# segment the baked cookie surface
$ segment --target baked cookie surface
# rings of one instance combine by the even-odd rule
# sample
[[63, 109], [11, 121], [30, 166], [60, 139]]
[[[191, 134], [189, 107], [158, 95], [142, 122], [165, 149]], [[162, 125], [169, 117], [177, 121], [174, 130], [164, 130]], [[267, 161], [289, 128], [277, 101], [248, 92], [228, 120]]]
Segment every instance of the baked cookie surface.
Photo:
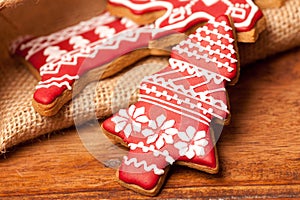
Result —
[[238, 41], [243, 42], [255, 42], [258, 37], [259, 33], [263, 31], [265, 27], [265, 21], [261, 11], [252, 0], [228, 0], [224, 1], [220, 0], [193, 0], [189, 1], [173, 0], [147, 0], [143, 1], [135, 0], [109, 0], [107, 8], [113, 15], [120, 17], [127, 17], [139, 24], [143, 25], [153, 23], [155, 28], [162, 28], [184, 32], [189, 28], [197, 24], [204, 23], [221, 15], [230, 15], [233, 19], [235, 28], [238, 34]]
[[140, 93], [138, 102], [126, 109], [122, 109], [113, 116], [103, 122], [102, 127], [105, 133], [114, 140], [130, 148], [129, 154], [125, 156], [117, 174], [120, 183], [124, 186], [146, 195], [157, 195], [165, 179], [170, 165], [177, 163], [210, 173], [216, 173], [218, 169], [218, 162], [213, 131], [211, 124], [213, 119], [217, 119], [225, 123], [229, 120], [229, 109], [227, 95], [225, 88], [227, 82], [235, 83], [239, 75], [239, 65], [236, 47], [235, 33], [230, 20], [227, 16], [221, 16], [214, 20], [210, 21], [204, 26], [198, 29], [186, 39], [181, 42], [172, 49], [169, 65], [164, 69], [150, 76], [144, 78], [140, 86]]

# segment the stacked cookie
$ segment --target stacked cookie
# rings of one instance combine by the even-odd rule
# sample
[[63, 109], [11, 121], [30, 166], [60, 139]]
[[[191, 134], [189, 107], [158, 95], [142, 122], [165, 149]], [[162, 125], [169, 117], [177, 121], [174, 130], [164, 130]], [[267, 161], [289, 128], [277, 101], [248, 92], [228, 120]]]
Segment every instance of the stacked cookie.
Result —
[[146, 1], [126, 0], [128, 1], [110, 0], [107, 7], [108, 12], [96, 17], [50, 35], [22, 41], [16, 44], [16, 54], [24, 58], [24, 62], [40, 81], [33, 96], [33, 106], [41, 115], [52, 116], [56, 114], [64, 104], [71, 100], [73, 96], [77, 94], [90, 82], [111, 76], [141, 59], [150, 55], [170, 55], [169, 66], [149, 77], [145, 77], [140, 86], [140, 94], [138, 102], [127, 109], [122, 109], [105, 121], [102, 126], [104, 131], [108, 136], [130, 148], [129, 154], [124, 157], [122, 164], [117, 174], [122, 185], [147, 195], [156, 195], [161, 187], [166, 176], [169, 166], [176, 164], [186, 165], [210, 173], [216, 173], [218, 169], [218, 162], [213, 133], [212, 120], [216, 119], [220, 123], [228, 123], [230, 118], [228, 101], [225, 86], [236, 83], [239, 73], [238, 52], [236, 42], [255, 42], [259, 35], [264, 29], [264, 20], [261, 10], [250, 0], [231, 0], [221, 1], [217, 0], [187, 1], [174, 0], [164, 1], [158, 0]]

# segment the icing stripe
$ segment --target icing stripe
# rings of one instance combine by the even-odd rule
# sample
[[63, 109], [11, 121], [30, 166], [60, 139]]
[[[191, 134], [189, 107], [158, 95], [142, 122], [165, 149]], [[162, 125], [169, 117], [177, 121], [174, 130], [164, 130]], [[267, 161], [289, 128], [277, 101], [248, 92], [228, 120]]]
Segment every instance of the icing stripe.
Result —
[[[148, 89], [146, 85], [144, 85], [140, 87], [140, 90], [146, 90], [144, 91], [151, 90], [151, 92], [155, 93], [157, 95], [155, 96], [161, 97], [159, 96], [165, 96], [167, 99], [168, 100], [172, 100], [172, 99], [178, 102], [182, 102], [189, 105], [191, 109], [193, 109], [197, 108], [201, 110], [202, 110], [202, 112], [206, 114], [207, 113], [209, 113], [215, 117], [221, 119], [223, 119], [223, 117], [212, 112], [210, 112], [206, 109], [205, 109], [201, 106], [191, 103], [189, 98], [181, 99], [179, 99], [177, 95], [172, 95], [174, 96], [166, 94], [164, 95], [163, 94], [162, 92], [154, 91], [149, 88]], [[207, 119], [208, 121], [210, 120], [208, 119]]]
[[[220, 49], [214, 50], [211, 49], [211, 46], [208, 46], [208, 45], [204, 47], [200, 45], [198, 41], [196, 44], [195, 40], [195, 39], [188, 39], [186, 40], [181, 42], [180, 45], [180, 46], [189, 45], [190, 48], [194, 48], [192, 47], [199, 49], [200, 52], [207, 51], [209, 55], [213, 55], [215, 54], [220, 56], [220, 58], [226, 58], [230, 60], [232, 64], [233, 63], [235, 63], [238, 61], [234, 58], [232, 58], [231, 53], [227, 54], [221, 53], [221, 51]], [[227, 49], [231, 51], [233, 50], [233, 45], [228, 46], [220, 44], [222, 43], [220, 42], [216, 42], [213, 44], [221, 46], [222, 49]], [[201, 37], [201, 40], [208, 41], [206, 42], [212, 43], [212, 40], [211, 40], [206, 37], [205, 38]], [[190, 38], [196, 37], [200, 37], [195, 35], [190, 35]], [[190, 58], [192, 55], [195, 56], [194, 54], [187, 54]], [[181, 49], [183, 48], [174, 48], [176, 50]], [[194, 41], [195, 43], [193, 43]]]
[[59, 82], [53, 82], [49, 84], [45, 85], [38, 85], [37, 84], [36, 89], [46, 88], [50, 88], [48, 87], [54, 86], [59, 87], [66, 86], [68, 90], [72, 90], [72, 88], [69, 82], [68, 81], [65, 81], [61, 82], [57, 83]]
[[[188, 112], [199, 117], [200, 118], [204, 119], [203, 122], [208, 125], [209, 124], [211, 120], [207, 117], [199, 113], [194, 111], [177, 105], [169, 102], [169, 101], [162, 100], [162, 99], [150, 96], [140, 94], [139, 97], [142, 99], [148, 99], [150, 100], [159, 102], [173, 107], [178, 109], [182, 112], [184, 112], [184, 111], [188, 113]], [[183, 99], [182, 102], [184, 102]]]
[[30, 49], [25, 57], [28, 60], [36, 53], [46, 47], [51, 46], [57, 43], [72, 37], [73, 36], [78, 35], [82, 33], [90, 30], [104, 24], [109, 23], [117, 19], [107, 13], [103, 13], [105, 14], [90, 19], [90, 20], [80, 22], [79, 24], [75, 25], [54, 33], [48, 36], [45, 36], [39, 37], [21, 45], [20, 50], [23, 50], [27, 48], [31, 48]]
[[[85, 49], [76, 49], [65, 54], [61, 60], [55, 62], [47, 63], [40, 68], [40, 73], [42, 76], [46, 74], [56, 74], [60, 71], [61, 67], [66, 65], [70, 66], [74, 66], [78, 64], [78, 60], [82, 58], [94, 58], [100, 53], [105, 53], [101, 51], [112, 51], [112, 53], [116, 52], [111, 50], [123, 49], [124, 53], [119, 53], [117, 54], [122, 54], [130, 52], [133, 47], [127, 44], [125, 49], [120, 47], [121, 44], [128, 42], [132, 44], [139, 42], [142, 44], [148, 42], [143, 40], [146, 38], [143, 38], [144, 34], [149, 34], [148, 38], [150, 41], [152, 36], [153, 37], [159, 32], [155, 30], [147, 28], [141, 28], [139, 29], [125, 31], [121, 32], [113, 37], [108, 39], [100, 40], [87, 46]], [[98, 63], [98, 67], [105, 63]], [[165, 32], [162, 29], [160, 32]]]
[[140, 162], [138, 162], [136, 158], [127, 159], [129, 158], [126, 156], [124, 156], [124, 164], [129, 166], [133, 164], [134, 166], [134, 167], [138, 168], [142, 166], [143, 166], [144, 170], [148, 172], [153, 171], [155, 175], [160, 175], [164, 174], [164, 170], [163, 169], [159, 169], [156, 164], [154, 164], [148, 165], [146, 161], [144, 160]]
[[226, 77], [211, 71], [209, 71], [187, 62], [172, 58], [170, 58], [169, 61], [171, 68], [174, 69], [178, 68], [180, 71], [181, 72], [187, 71], [190, 74], [196, 73], [198, 77], [200, 77], [205, 76], [205, 78], [210, 82], [212, 78], [213, 79], [215, 84], [219, 84], [225, 80], [227, 81], [231, 81], [230, 79]]
[[[188, 72], [188, 74], [194, 74], [191, 76], [181, 77], [176, 79], [172, 79], [172, 82], [180, 80], [185, 80], [190, 78], [194, 78], [195, 76], [200, 77], [204, 76], [205, 77], [207, 81], [202, 82], [196, 85], [190, 87], [193, 89], [193, 90], [204, 85], [208, 85], [211, 80], [213, 79], [215, 84], [219, 84], [223, 82], [225, 80], [230, 81], [230, 79], [214, 73], [213, 72], [209, 72], [205, 74], [202, 73], [206, 70], [201, 69], [186, 62], [175, 59], [170, 58], [169, 60], [171, 65], [172, 69], [174, 69], [178, 66], [180, 68], [179, 71], [183, 72], [187, 70]], [[227, 91], [226, 90], [225, 88], [218, 88], [220, 89], [211, 90], [207, 90], [200, 93], [202, 93], [207, 94], [217, 92]], [[188, 65], [191, 65], [191, 67], [197, 68], [199, 71], [197, 71], [192, 68], [188, 68]], [[160, 74], [156, 74], [153, 79], [157, 79], [157, 75], [161, 76]], [[216, 76], [219, 76], [220, 78], [221, 79], [217, 79]], [[178, 70], [174, 70], [174, 72], [178, 72]], [[170, 73], [163, 73], [166, 74], [172, 74]], [[201, 70], [203, 70], [203, 71], [201, 73]], [[210, 73], [210, 75], [207, 74]], [[152, 77], [148, 78], [149, 79]]]
[[184, 113], [180, 111], [178, 111], [169, 107], [162, 105], [161, 104], [154, 101], [149, 100], [142, 98], [141, 98], [137, 101], [153, 104], [151, 105], [155, 105], [163, 108], [170, 111], [178, 114], [181, 115], [188, 117], [191, 119], [195, 120], [203, 124], [208, 125], [208, 123], [207, 122], [195, 117], [188, 114]]
[[165, 157], [165, 161], [169, 163], [169, 164], [173, 164], [175, 161], [175, 159], [171, 156], [170, 155], [168, 151], [166, 150], [162, 151], [164, 152], [155, 149], [154, 145], [150, 145], [149, 147], [144, 145], [144, 143], [143, 142], [139, 142], [138, 144], [133, 143], [129, 143], [128, 145], [132, 151], [133, 150], [134, 150], [138, 148], [142, 149], [143, 152], [149, 152], [149, 151], [153, 152], [153, 155], [157, 157], [158, 156], [163, 156]]
[[[183, 53], [187, 54], [188, 57], [194, 57], [198, 60], [202, 59], [206, 61], [207, 63], [210, 62], [216, 63], [219, 68], [225, 67], [226, 69], [227, 67], [228, 72], [232, 72], [234, 69], [233, 67], [229, 66], [229, 64], [228, 62], [224, 63], [217, 61], [217, 59], [215, 58], [210, 58], [209, 59], [208, 54], [200, 55], [198, 53], [194, 52], [190, 52], [188, 49], [182, 48], [180, 46], [176, 46], [172, 49], [175, 50], [177, 50], [179, 54], [183, 54]], [[212, 42], [215, 44], [217, 44], [217, 42]]]
[[64, 75], [60, 77], [53, 77], [44, 81], [40, 81], [39, 83], [40, 85], [45, 84], [52, 83], [50, 82], [56, 81], [60, 81], [64, 79], [73, 80], [79, 79], [79, 76], [78, 75], [74, 76], [71, 76], [67, 74]]
[[133, 3], [132, 0], [108, 0], [113, 5], [123, 6], [129, 8], [135, 15], [140, 15], [153, 12], [153, 11], [166, 10], [165, 14], [159, 18], [154, 22], [156, 28], [176, 29], [179, 30], [184, 31], [189, 28], [196, 23], [204, 22], [215, 18], [222, 15], [231, 15], [234, 21], [234, 24], [238, 31], [242, 32], [246, 32], [251, 30], [254, 26], [257, 21], [263, 16], [261, 10], [254, 4], [252, 0], [200, 0], [202, 1], [194, 0], [188, 1], [176, 0], [167, 2], [159, 0], [144, 1], [139, 3]]
[[[155, 82], [146, 80], [143, 82], [163, 87], [167, 89], [172, 90], [175, 88], [176, 93], [180, 94], [185, 95], [190, 98], [194, 99], [207, 104], [218, 109], [226, 112], [229, 113], [229, 112], [227, 109], [227, 105], [223, 102], [218, 100], [214, 100], [213, 97], [207, 97], [204, 99], [201, 98], [206, 95], [201, 95], [204, 93], [198, 92], [200, 93], [195, 93], [193, 89], [191, 89], [187, 90], [182, 87], [178, 86], [178, 88], [176, 88], [177, 86], [171, 82], [171, 80], [170, 79], [167, 83], [163, 78], [159, 78], [161, 79], [157, 79], [154, 81]], [[207, 98], [211, 100], [210, 102], [206, 101]], [[219, 103], [221, 106], [221, 107], [215, 104]], [[162, 84], [158, 83], [158, 81], [162, 83], [164, 84]], [[167, 85], [169, 85], [172, 87], [167, 87]], [[180, 92], [181, 91], [183, 92]], [[214, 103], [211, 103], [212, 102]]]

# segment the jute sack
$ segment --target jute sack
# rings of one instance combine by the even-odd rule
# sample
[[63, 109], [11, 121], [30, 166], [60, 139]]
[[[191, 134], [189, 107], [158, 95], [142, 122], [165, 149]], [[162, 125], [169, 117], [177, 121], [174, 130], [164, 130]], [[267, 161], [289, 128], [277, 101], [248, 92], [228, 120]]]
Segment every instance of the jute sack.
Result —
[[[32, 96], [37, 81], [24, 66], [9, 56], [2, 56], [0, 63], [0, 134], [0, 150], [3, 154], [11, 147], [20, 143], [47, 133], [69, 127], [74, 125], [74, 118], [78, 123], [83, 123], [92, 119], [101, 119], [110, 115], [122, 107], [126, 107], [137, 100], [137, 87], [144, 76], [151, 74], [167, 65], [167, 57], [150, 57], [130, 67], [125, 71], [107, 79], [89, 84], [82, 93], [77, 96], [68, 104], [63, 107], [58, 114], [52, 117], [44, 117], [35, 112], [31, 105]], [[283, 7], [274, 9], [265, 9], [264, 12], [267, 23], [267, 27], [255, 44], [239, 44], [241, 62], [242, 66], [300, 45], [300, 11], [300, 0], [288, 0]], [[6, 48], [0, 47], [1, 52], [7, 51]]]

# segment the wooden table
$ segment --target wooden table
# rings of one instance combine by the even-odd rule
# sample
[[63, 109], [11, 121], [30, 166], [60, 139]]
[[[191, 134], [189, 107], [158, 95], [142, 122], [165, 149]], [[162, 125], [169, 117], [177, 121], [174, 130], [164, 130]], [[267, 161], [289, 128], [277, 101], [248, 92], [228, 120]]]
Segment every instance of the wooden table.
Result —
[[[158, 198], [162, 199], [173, 198], [207, 198], [211, 199], [268, 198], [300, 198], [300, 49], [295, 49], [272, 58], [266, 61], [257, 63], [242, 69], [240, 81], [237, 85], [229, 89], [229, 94], [231, 98], [232, 124], [224, 128], [217, 146], [219, 154], [220, 166], [220, 172], [215, 175], [211, 175], [181, 166], [173, 166], [165, 185]], [[115, 169], [106, 167], [89, 153], [83, 145], [75, 128], [54, 133], [41, 138], [16, 147], [0, 159], [0, 199], [24, 198], [32, 199], [49, 198], [58, 198], [62, 199], [71, 198], [81, 199], [85, 197], [100, 199], [146, 198], [122, 187], [115, 181]], [[93, 131], [90, 126], [87, 131]]]

